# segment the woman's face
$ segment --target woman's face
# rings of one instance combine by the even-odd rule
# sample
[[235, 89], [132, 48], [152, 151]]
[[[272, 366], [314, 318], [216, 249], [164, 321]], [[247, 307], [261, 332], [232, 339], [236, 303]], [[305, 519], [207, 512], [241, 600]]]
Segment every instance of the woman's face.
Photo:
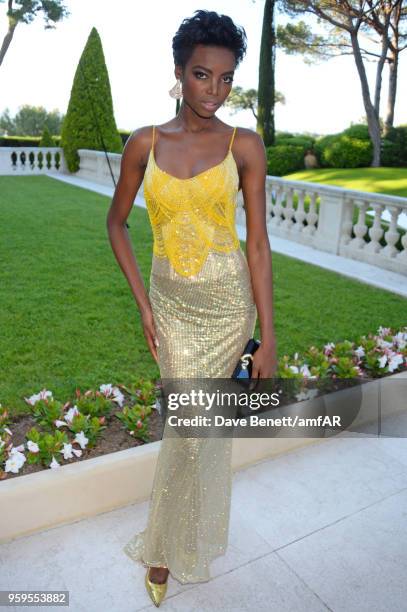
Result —
[[224, 47], [199, 44], [195, 46], [194, 50], [183, 71], [181, 67], [177, 66], [175, 72], [176, 77], [182, 80], [183, 100], [198, 114], [205, 117], [211, 117], [223, 103], [228, 96], [232, 88], [234, 71], [236, 67], [235, 56], [232, 51]]

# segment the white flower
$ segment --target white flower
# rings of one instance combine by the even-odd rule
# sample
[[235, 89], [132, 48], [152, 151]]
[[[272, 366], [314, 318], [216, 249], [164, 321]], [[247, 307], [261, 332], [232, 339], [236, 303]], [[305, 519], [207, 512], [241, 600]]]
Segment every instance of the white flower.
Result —
[[86, 448], [86, 446], [89, 441], [89, 440], [85, 435], [83, 431], [80, 431], [82, 432], [76, 434], [74, 441], [78, 442], [82, 449]]
[[77, 449], [73, 448], [72, 451], [75, 456], [80, 457], [82, 455], [82, 451], [81, 449]]
[[124, 396], [121, 392], [119, 388], [117, 387], [112, 386], [112, 384], [103, 384], [102, 386], [101, 384], [99, 389], [101, 393], [103, 393], [106, 397], [110, 397], [112, 396], [113, 401], [116, 401], [121, 407], [123, 404], [124, 400]]
[[380, 338], [378, 338], [376, 343], [379, 348], [387, 349], [391, 349], [393, 345], [393, 342], [385, 341], [384, 339]]
[[389, 372], [393, 372], [394, 370], [398, 369], [399, 365], [403, 364], [403, 356], [400, 354], [396, 353], [392, 353], [390, 357], [389, 365], [388, 366], [388, 370]]
[[32, 452], [35, 453], [39, 452], [39, 448], [38, 444], [31, 440], [28, 440], [27, 445], [27, 449]]
[[311, 377], [311, 373], [309, 369], [307, 364], [303, 364], [300, 369], [300, 371], [303, 375], [305, 377]]
[[113, 399], [114, 401], [118, 403], [120, 407], [122, 407], [124, 400], [124, 396], [118, 388], [115, 388]]
[[5, 431], [10, 435], [12, 435], [12, 431], [7, 427], [4, 427], [4, 431]]
[[380, 368], [384, 368], [387, 362], [387, 355], [385, 354], [378, 359], [379, 360], [379, 364]]
[[74, 406], [68, 410], [64, 417], [64, 418], [67, 422], [71, 423], [74, 417], [74, 416], [79, 414], [79, 411], [76, 405]]
[[299, 373], [299, 370], [297, 366], [295, 366], [292, 365], [288, 367], [290, 368], [292, 372], [297, 373]]
[[325, 353], [331, 352], [334, 349], [335, 345], [335, 344], [331, 342], [325, 345], [324, 344], [324, 349]]
[[67, 426], [67, 423], [65, 421], [59, 420], [58, 419], [54, 421], [55, 426], [58, 428], [63, 426]]
[[100, 385], [100, 389], [99, 387], [100, 392], [107, 396], [113, 393], [113, 387], [111, 383], [107, 384], [104, 384]]
[[53, 455], [52, 462], [50, 464], [50, 468], [56, 468], [60, 467], [60, 465], [57, 461]]
[[378, 330], [378, 334], [381, 336], [389, 335], [390, 333], [390, 328], [387, 328], [380, 326]]
[[52, 397], [52, 392], [47, 390], [43, 389], [40, 393], [30, 396], [30, 398], [25, 398], [31, 405], [35, 405], [35, 403], [39, 401], [48, 397]]
[[5, 471], [8, 472], [18, 473], [20, 469], [24, 465], [26, 458], [24, 454], [20, 452], [14, 447], [10, 451], [9, 457], [6, 461], [5, 466]]
[[63, 454], [65, 461], [66, 459], [70, 459], [73, 457], [72, 448], [72, 444], [70, 443], [64, 443], [63, 448], [60, 452]]
[[400, 350], [404, 349], [407, 343], [407, 333], [399, 332], [393, 337], [394, 342]]
[[363, 347], [361, 346], [359, 346], [354, 352], [359, 358], [359, 359], [364, 356], [365, 356], [365, 351]]

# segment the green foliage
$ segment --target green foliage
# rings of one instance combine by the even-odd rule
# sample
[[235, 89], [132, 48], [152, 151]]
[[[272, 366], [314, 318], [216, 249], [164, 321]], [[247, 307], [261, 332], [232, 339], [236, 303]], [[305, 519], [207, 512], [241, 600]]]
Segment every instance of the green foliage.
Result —
[[66, 116], [62, 125], [61, 138], [61, 146], [64, 151], [66, 163], [70, 172], [76, 172], [79, 168], [79, 160], [78, 149], [82, 148], [102, 151], [103, 147], [99, 133], [98, 125], [107, 151], [121, 153], [123, 149], [122, 141], [115, 122], [110, 84], [101, 41], [96, 28], [92, 28], [80, 60], [75, 74]]
[[398, 167], [407, 166], [407, 125], [402, 125], [390, 128], [385, 138], [382, 142], [382, 166], [394, 166]]
[[66, 433], [58, 430], [53, 433], [54, 434], [40, 432], [34, 427], [26, 433], [27, 440], [37, 444], [39, 449], [37, 452], [29, 451], [26, 456], [28, 464], [42, 463], [46, 468], [52, 463], [53, 458], [58, 459], [64, 445], [68, 443], [68, 437]]
[[53, 431], [55, 428], [55, 420], [62, 420], [64, 415], [63, 406], [61, 402], [52, 398], [50, 399], [46, 398], [36, 401], [35, 403], [31, 408], [32, 415], [40, 426], [49, 431]]
[[349, 127], [342, 132], [342, 134], [351, 137], [349, 138], [354, 138], [362, 140], [370, 140], [370, 134], [369, 136], [368, 126], [365, 124], [354, 124]]
[[38, 146], [41, 147], [55, 147], [55, 143], [51, 135], [47, 125], [45, 125], [41, 139]]
[[11, 117], [8, 107], [6, 108], [0, 117], [0, 132], [9, 136], [41, 136], [44, 129], [47, 126], [51, 134], [60, 134], [63, 117], [60, 112], [56, 109], [52, 111], [48, 111], [42, 106], [34, 106], [26, 104], [21, 106], [15, 116]]
[[148, 431], [149, 419], [152, 410], [150, 406], [145, 406], [137, 404], [131, 407], [125, 406], [121, 413], [117, 413], [115, 416], [120, 420], [131, 435], [144, 441], [144, 442], [148, 442], [150, 439]]
[[319, 163], [321, 167], [329, 165], [324, 160], [324, 155], [323, 157], [324, 150], [330, 146], [340, 137], [340, 132], [335, 134], [329, 134], [318, 138], [315, 142], [313, 148], [316, 154]]
[[348, 137], [350, 136], [342, 135], [328, 146], [324, 148], [322, 155], [322, 159], [325, 164], [337, 168], [345, 168], [366, 167], [370, 165], [372, 157], [373, 148], [370, 139], [369, 141]]
[[269, 147], [266, 149], [267, 155], [267, 171], [268, 175], [277, 176], [283, 176], [290, 173], [304, 168], [304, 146], [279, 145]]
[[92, 417], [104, 417], [109, 416], [113, 406], [111, 401], [105, 395], [98, 391], [92, 391], [91, 390], [82, 394], [78, 391], [75, 403], [78, 409], [82, 414], [91, 416]]
[[305, 136], [299, 135], [300, 136], [280, 137], [276, 137], [276, 145], [281, 145], [300, 146], [304, 148], [304, 154], [306, 150], [312, 148], [315, 141], [314, 137], [309, 136]]

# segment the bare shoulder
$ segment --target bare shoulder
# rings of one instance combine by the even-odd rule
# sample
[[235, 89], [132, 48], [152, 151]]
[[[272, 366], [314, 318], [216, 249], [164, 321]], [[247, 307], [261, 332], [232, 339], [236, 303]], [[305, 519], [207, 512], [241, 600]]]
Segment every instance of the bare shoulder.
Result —
[[252, 151], [264, 149], [264, 142], [261, 136], [255, 131], [251, 129], [242, 127], [237, 127], [236, 132], [236, 137], [242, 145], [242, 147], [249, 147]]
[[149, 125], [150, 126], [143, 126], [136, 129], [131, 133], [127, 140], [123, 151], [123, 155], [129, 162], [142, 168], [146, 166], [149, 152], [152, 144], [153, 126]]
[[242, 169], [260, 165], [264, 166], [266, 162], [266, 153], [263, 138], [255, 131], [251, 129], [242, 127], [237, 127], [235, 137], [236, 149], [239, 155]]

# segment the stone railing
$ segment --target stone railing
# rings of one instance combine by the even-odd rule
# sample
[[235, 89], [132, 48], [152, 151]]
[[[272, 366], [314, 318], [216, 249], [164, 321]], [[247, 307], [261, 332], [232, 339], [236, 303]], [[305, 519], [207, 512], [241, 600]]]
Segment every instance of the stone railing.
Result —
[[[269, 235], [274, 235], [324, 251], [372, 264], [384, 269], [407, 275], [407, 198], [349, 190], [337, 187], [299, 181], [292, 181], [268, 175], [266, 183], [266, 216]], [[0, 174], [20, 174], [58, 172], [69, 173], [65, 166], [62, 150], [58, 148], [16, 148], [2, 147], [0, 151]], [[80, 170], [72, 176], [115, 187], [104, 152], [80, 149]], [[108, 153], [112, 173], [117, 184], [120, 172], [121, 154]], [[242, 191], [238, 195], [236, 224], [246, 225]], [[53, 164], [48, 168], [45, 162], [48, 152], [54, 161], [57, 151], [61, 157], [58, 169]], [[41, 169], [38, 164], [38, 152], [43, 152], [43, 164]], [[16, 151], [17, 161], [13, 162], [11, 156]], [[34, 163], [29, 160], [31, 151], [34, 155]], [[24, 164], [21, 160], [21, 152], [25, 152]], [[143, 195], [143, 183], [138, 192]]]
[[22, 175], [45, 174], [51, 172], [66, 172], [63, 153], [62, 149], [58, 147], [19, 147], [0, 147], [0, 175]]
[[[372, 264], [388, 270], [407, 275], [407, 198], [349, 190], [337, 187], [299, 181], [292, 181], [268, 175], [266, 185], [266, 217], [269, 234], [281, 237], [331, 253]], [[242, 193], [239, 191], [236, 223], [245, 224], [245, 216]]]

